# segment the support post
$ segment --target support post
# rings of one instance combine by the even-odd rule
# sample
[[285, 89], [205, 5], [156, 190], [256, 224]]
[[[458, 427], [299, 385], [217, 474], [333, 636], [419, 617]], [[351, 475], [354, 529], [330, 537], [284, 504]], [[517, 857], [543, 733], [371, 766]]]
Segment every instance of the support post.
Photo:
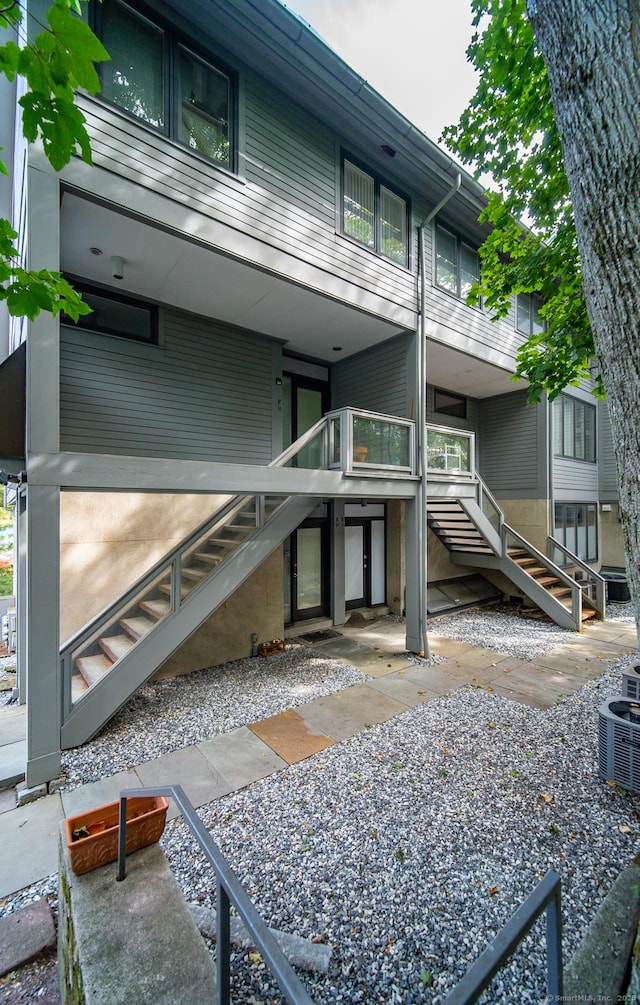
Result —
[[346, 618], [345, 593], [345, 505], [343, 500], [336, 499], [333, 503], [332, 555], [331, 604], [331, 615], [335, 625], [344, 625]]

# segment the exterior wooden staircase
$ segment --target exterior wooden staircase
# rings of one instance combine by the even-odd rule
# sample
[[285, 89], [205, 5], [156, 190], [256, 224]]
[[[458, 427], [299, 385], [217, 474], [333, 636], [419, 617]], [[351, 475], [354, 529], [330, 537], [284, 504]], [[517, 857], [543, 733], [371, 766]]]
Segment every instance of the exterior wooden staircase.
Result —
[[[504, 522], [502, 511], [481, 480], [477, 478], [478, 492], [474, 495], [428, 497], [426, 523], [449, 552], [452, 563], [500, 571], [539, 609], [541, 616], [547, 615], [562, 627], [579, 631], [586, 621], [604, 617], [604, 581], [593, 570], [553, 539], [549, 539], [550, 546], [562, 553], [567, 568], [561, 568], [535, 548]], [[566, 570], [570, 567], [580, 570], [583, 579], [580, 584]]]

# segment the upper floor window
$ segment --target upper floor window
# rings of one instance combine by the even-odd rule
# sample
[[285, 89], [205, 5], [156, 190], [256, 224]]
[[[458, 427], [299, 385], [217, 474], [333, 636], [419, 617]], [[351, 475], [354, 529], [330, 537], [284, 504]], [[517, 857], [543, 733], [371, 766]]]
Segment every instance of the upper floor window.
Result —
[[561, 393], [553, 402], [554, 454], [570, 458], [592, 462], [596, 461], [596, 410], [595, 406], [576, 398]]
[[[101, 334], [112, 335], [149, 344], [158, 344], [158, 309], [154, 305], [106, 291], [85, 287], [74, 280], [72, 285], [82, 293], [84, 301], [92, 308], [92, 313], [81, 317], [77, 323], [77, 327]], [[62, 314], [62, 322], [70, 325], [74, 322]]]
[[376, 177], [344, 157], [343, 162], [343, 180], [342, 229], [345, 234], [382, 255], [404, 266], [408, 266], [408, 202]]
[[183, 45], [170, 28], [156, 24], [120, 0], [104, 0], [94, 7], [95, 29], [110, 55], [110, 60], [101, 65], [102, 96], [156, 129], [230, 170], [233, 165], [233, 78], [225, 69], [212, 65]]
[[479, 256], [476, 250], [449, 231], [438, 225], [436, 229], [436, 284], [448, 292], [462, 299], [466, 300], [472, 285], [479, 282], [480, 274]]
[[516, 327], [517, 331], [526, 336], [538, 335], [546, 330], [546, 320], [540, 316], [540, 309], [543, 305], [543, 301], [538, 295], [530, 293], [518, 294], [516, 298]]

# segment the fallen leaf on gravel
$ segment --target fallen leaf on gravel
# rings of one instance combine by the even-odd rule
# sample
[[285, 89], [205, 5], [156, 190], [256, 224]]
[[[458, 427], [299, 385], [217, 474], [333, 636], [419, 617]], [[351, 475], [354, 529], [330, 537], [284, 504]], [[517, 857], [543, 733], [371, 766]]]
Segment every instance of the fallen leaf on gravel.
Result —
[[262, 957], [260, 953], [256, 951], [251, 951], [248, 955], [249, 959], [252, 964], [256, 965], [262, 963]]
[[619, 831], [624, 834], [629, 834], [631, 833], [631, 829], [629, 826], [625, 825], [620, 825], [619, 827]]
[[499, 888], [496, 886], [491, 886], [488, 891], [490, 895], [494, 895], [498, 892]]
[[493, 691], [493, 688], [487, 685], [486, 690], [490, 692]]
[[615, 788], [617, 784], [615, 781], [616, 780], [608, 780], [607, 783], [610, 786], [614, 788]]
[[541, 795], [543, 799], [546, 803], [550, 803], [553, 801], [553, 797], [550, 794], [546, 793], [541, 793]]

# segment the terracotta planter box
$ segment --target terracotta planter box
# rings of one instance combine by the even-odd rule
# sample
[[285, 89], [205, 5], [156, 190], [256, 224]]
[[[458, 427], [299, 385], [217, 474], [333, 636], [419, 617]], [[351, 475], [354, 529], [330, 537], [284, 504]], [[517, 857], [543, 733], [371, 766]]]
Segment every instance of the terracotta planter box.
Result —
[[[117, 859], [119, 826], [119, 802], [115, 801], [68, 818], [65, 822], [67, 843], [73, 872], [79, 875]], [[168, 802], [165, 797], [130, 797], [127, 803], [127, 830], [126, 851], [127, 855], [159, 840], [165, 825]]]

